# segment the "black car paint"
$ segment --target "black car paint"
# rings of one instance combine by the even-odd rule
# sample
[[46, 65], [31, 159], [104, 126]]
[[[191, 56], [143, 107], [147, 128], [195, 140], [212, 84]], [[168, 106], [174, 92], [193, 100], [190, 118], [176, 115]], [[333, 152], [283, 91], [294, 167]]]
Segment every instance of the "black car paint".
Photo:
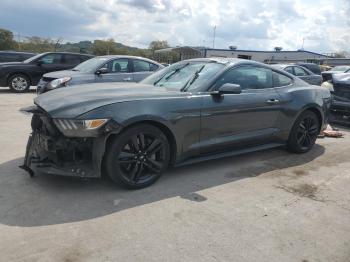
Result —
[[342, 73], [338, 74], [333, 74], [331, 80], [333, 86], [333, 90], [332, 94], [333, 98], [330, 110], [330, 122], [345, 125], [350, 125], [350, 73]]
[[[72, 68], [78, 64], [64, 64], [65, 55], [75, 55], [80, 57], [82, 62], [93, 57], [92, 55], [78, 54], [74, 53], [60, 52], [50, 52], [41, 54], [41, 56], [34, 60], [29, 62], [26, 61], [22, 62], [18, 62], [0, 63], [0, 86], [4, 87], [8, 85], [8, 81], [10, 77], [16, 74], [22, 74], [27, 76], [30, 80], [31, 85], [36, 85], [39, 81], [43, 74], [54, 71], [63, 70]], [[50, 54], [63, 54], [63, 60], [58, 64], [43, 64], [37, 63], [41, 58]]]
[[[160, 128], [168, 137], [173, 152], [172, 165], [180, 165], [205, 159], [215, 158], [226, 153], [245, 152], [265, 148], [284, 145], [288, 139], [293, 123], [304, 110], [311, 109], [316, 113], [324, 128], [327, 121], [330, 98], [329, 91], [323, 88], [309, 85], [287, 73], [259, 63], [236, 60], [232, 63], [226, 62], [226, 68], [199, 90], [194, 93], [169, 90], [151, 85], [119, 83], [89, 84], [69, 89], [62, 88], [39, 96], [35, 100], [37, 115], [44, 117], [52, 129], [56, 129], [51, 118], [91, 119], [106, 118], [112, 119], [113, 127], [107, 126], [98, 137], [85, 138], [91, 143], [92, 161], [93, 165], [88, 167], [80, 166], [79, 170], [85, 169], [84, 174], [75, 172], [78, 168], [66, 171], [59, 169], [52, 171], [53, 167], [42, 166], [40, 170], [49, 173], [58, 173], [64, 175], [89, 176], [100, 176], [104, 152], [110, 138], [117, 135], [126, 128], [138, 123], [150, 123]], [[294, 81], [289, 86], [272, 88], [268, 90], [245, 90], [240, 94], [227, 94], [220, 96], [214, 95], [212, 87], [220, 75], [231, 68], [246, 65], [264, 67], [288, 76]], [[34, 169], [33, 164], [26, 158], [25, 166]], [[197, 59], [191, 61], [202, 61], [213, 62], [212, 59]], [[62, 140], [74, 140], [82, 138], [73, 138], [61, 137]], [[220, 59], [214, 62], [222, 63]]]
[[26, 52], [8, 51], [0, 51], [0, 63], [7, 62], [21, 62], [37, 54], [34, 53]]

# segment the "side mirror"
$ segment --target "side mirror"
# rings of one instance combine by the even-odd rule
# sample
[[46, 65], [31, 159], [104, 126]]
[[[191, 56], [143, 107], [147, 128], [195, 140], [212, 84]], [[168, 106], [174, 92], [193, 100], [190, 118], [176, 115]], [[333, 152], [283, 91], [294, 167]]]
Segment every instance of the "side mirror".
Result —
[[237, 84], [225, 83], [217, 90], [212, 92], [212, 95], [216, 95], [231, 94], [239, 94], [243, 91], [242, 90], [241, 86]]
[[109, 72], [108, 68], [102, 68], [98, 69], [95, 73], [97, 75], [105, 74]]
[[41, 60], [39, 60], [35, 63], [39, 66], [41, 66], [43, 63], [43, 61]]

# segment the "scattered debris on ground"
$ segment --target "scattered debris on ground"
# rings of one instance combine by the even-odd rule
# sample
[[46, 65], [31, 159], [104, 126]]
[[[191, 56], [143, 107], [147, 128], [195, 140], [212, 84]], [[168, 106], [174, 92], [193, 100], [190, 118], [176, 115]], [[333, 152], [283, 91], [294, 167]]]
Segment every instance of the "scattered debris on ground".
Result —
[[328, 124], [326, 129], [325, 130], [321, 132], [320, 136], [323, 137], [332, 137], [336, 138], [343, 137], [344, 134], [340, 131], [339, 130], [339, 129], [333, 127]]

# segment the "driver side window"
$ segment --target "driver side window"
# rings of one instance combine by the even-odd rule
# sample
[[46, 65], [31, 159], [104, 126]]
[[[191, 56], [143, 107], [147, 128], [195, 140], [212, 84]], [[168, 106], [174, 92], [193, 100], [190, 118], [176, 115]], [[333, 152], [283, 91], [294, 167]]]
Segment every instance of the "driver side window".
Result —
[[103, 68], [107, 68], [109, 73], [129, 73], [129, 60], [127, 59], [115, 59], [117, 60], [113, 60], [104, 65]]
[[294, 68], [295, 76], [307, 76], [308, 74], [303, 68], [295, 66]]
[[227, 83], [236, 84], [241, 86], [242, 90], [249, 89], [258, 89], [271, 88], [273, 87], [272, 74], [271, 70], [265, 68], [252, 66], [241, 66], [243, 67], [234, 68], [228, 71], [219, 79], [215, 85], [215, 89], [216, 89]]
[[61, 64], [62, 60], [62, 55], [60, 54], [50, 54], [46, 55], [42, 57], [41, 57], [39, 61], [41, 61], [43, 65], [44, 64]]

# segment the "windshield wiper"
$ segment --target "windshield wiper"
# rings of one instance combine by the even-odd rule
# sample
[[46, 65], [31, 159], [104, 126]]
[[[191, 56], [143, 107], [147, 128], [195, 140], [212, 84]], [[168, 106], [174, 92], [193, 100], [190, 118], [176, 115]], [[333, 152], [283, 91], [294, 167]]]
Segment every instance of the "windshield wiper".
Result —
[[[165, 79], [166, 80], [167, 80], [172, 76], [177, 73], [184, 68], [190, 64], [191, 63], [186, 63], [185, 65], [181, 67], [176, 69], [168, 75]], [[160, 82], [166, 75], [167, 74], [165, 74], [153, 83], [154, 86]]]
[[71, 71], [80, 71], [77, 69], [73, 69], [75, 68], [71, 69]]
[[189, 77], [189, 79], [181, 89], [182, 93], [183, 92], [187, 91], [189, 87], [194, 83], [199, 76], [199, 73], [204, 69], [205, 65], [202, 65], [194, 74], [190, 79]]

